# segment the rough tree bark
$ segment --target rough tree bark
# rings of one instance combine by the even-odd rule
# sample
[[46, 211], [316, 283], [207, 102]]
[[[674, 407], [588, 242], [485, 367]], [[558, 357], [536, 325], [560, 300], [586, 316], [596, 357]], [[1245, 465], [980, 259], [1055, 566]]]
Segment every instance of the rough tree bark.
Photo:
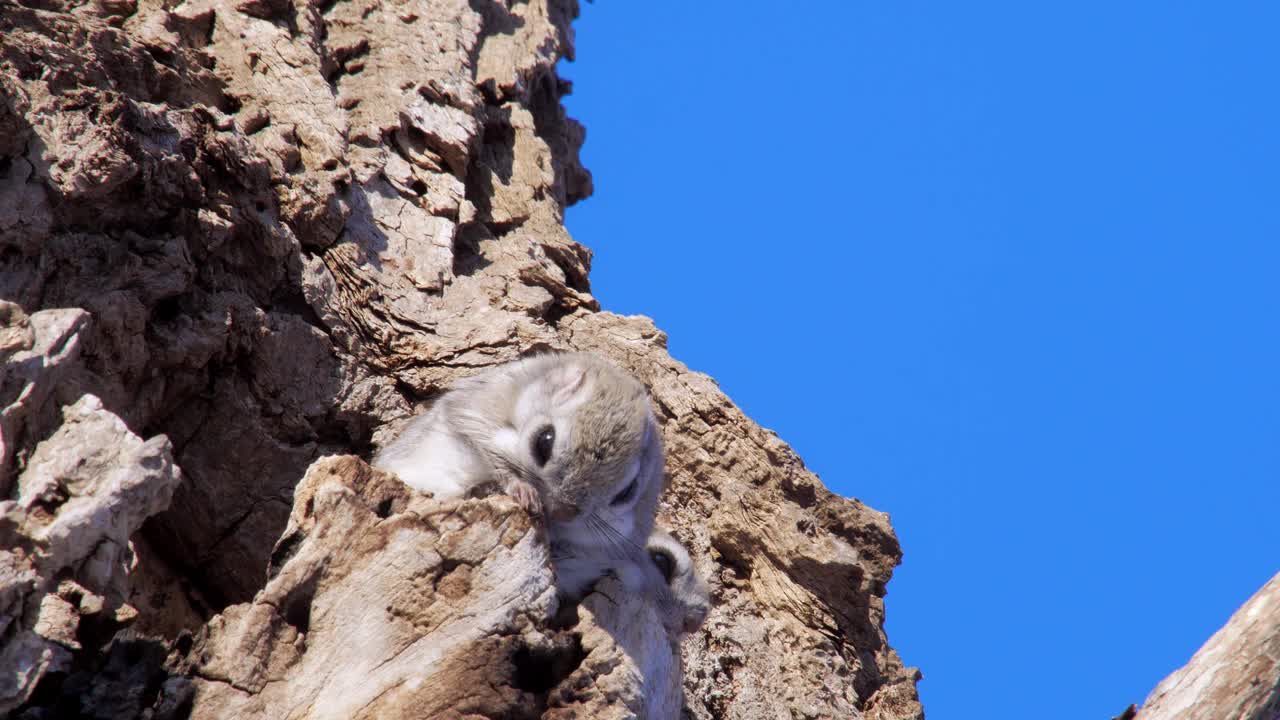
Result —
[[1280, 716], [1280, 575], [1276, 575], [1247, 601], [1231, 618], [1228, 623], [1207, 641], [1186, 665], [1166, 678], [1152, 691], [1135, 717], [1139, 720], [1277, 720]]
[[[647, 319], [602, 312], [587, 283], [591, 254], [563, 229], [563, 209], [593, 189], [577, 155], [584, 131], [564, 114], [555, 62], [572, 54], [573, 0], [25, 0], [0, 2], [0, 347], [0, 517], [0, 712], [20, 717], [621, 717], [668, 714], [684, 688], [685, 713], [694, 718], [919, 718], [915, 670], [904, 667], [883, 634], [884, 591], [901, 552], [886, 515], [828, 492], [785, 443], [747, 419], [711, 381], [668, 356], [664, 335]], [[502, 497], [445, 504], [412, 493], [359, 460], [453, 379], [525, 353], [554, 348], [588, 350], [608, 356], [649, 385], [663, 425], [670, 483], [659, 518], [685, 542], [713, 588], [715, 607], [704, 629], [683, 641], [680, 666], [635, 602], [605, 582], [570, 619], [556, 610], [538, 526]]]

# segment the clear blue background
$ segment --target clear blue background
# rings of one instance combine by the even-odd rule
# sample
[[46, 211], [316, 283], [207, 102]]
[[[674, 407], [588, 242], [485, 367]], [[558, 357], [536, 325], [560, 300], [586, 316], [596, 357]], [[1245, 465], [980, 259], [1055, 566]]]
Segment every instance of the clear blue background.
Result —
[[567, 212], [573, 236], [596, 251], [592, 287], [607, 310], [650, 315], [669, 335], [673, 355], [716, 378], [748, 414], [789, 441], [832, 489], [890, 513], [906, 554], [887, 597], [889, 641], [925, 674], [920, 689], [930, 720], [1037, 717], [1105, 720], [1143, 698], [1280, 568], [1280, 47], [1277, 3], [695, 2], [605, 0], [585, 7], [576, 28], [578, 59], [560, 68], [576, 85], [565, 105], [589, 130], [583, 158], [595, 176], [596, 194]]

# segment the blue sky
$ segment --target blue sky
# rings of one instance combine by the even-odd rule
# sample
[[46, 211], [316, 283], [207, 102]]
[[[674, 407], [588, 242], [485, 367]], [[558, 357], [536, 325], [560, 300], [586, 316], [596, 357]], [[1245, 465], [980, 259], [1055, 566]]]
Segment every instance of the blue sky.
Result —
[[889, 641], [925, 674], [920, 689], [930, 720], [969, 718], [1111, 718], [1179, 665], [1280, 567], [1280, 98], [1278, 91], [1280, 6], [1273, 3], [701, 2], [603, 0], [586, 6], [576, 26], [578, 60], [560, 68], [576, 84], [566, 107], [589, 129], [583, 159], [595, 175], [596, 195], [568, 211], [568, 229], [596, 253], [592, 288], [607, 310], [650, 315], [669, 335], [674, 356], [713, 376], [748, 414], [789, 441], [832, 489], [890, 513], [906, 554], [887, 594]]

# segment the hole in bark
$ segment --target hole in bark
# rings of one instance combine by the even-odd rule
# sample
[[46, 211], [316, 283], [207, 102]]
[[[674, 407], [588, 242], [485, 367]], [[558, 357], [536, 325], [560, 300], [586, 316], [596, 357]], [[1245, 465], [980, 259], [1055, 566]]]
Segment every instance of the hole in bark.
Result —
[[509, 233], [521, 227], [524, 223], [525, 218], [520, 219], [507, 222], [489, 222], [485, 224], [493, 237], [500, 237]]
[[515, 667], [514, 686], [521, 690], [537, 694], [545, 693], [557, 685], [578, 667], [585, 657], [578, 634], [559, 637], [552, 646], [540, 647], [522, 647], [513, 654], [512, 661]]
[[182, 309], [179, 297], [175, 296], [173, 297], [165, 298], [156, 303], [152, 310], [152, 318], [153, 322], [168, 322], [174, 320], [182, 313]]
[[185, 629], [175, 642], [175, 648], [180, 655], [185, 656], [188, 654], [193, 646], [194, 640], [192, 634]]
[[155, 46], [143, 46], [147, 53], [157, 62], [168, 67], [172, 67], [173, 53], [161, 47]]
[[219, 108], [223, 113], [233, 115], [238, 113], [242, 108], [242, 104], [239, 99], [229, 95], [224, 95]]
[[300, 632], [304, 633], [309, 630], [310, 614], [310, 599], [308, 598], [307, 602], [291, 604], [287, 610], [285, 618], [288, 623], [294, 627]]
[[376, 515], [380, 518], [386, 519], [391, 513], [393, 498], [387, 498], [378, 503], [375, 510]]
[[313, 576], [289, 592], [283, 602], [282, 613], [284, 619], [300, 633], [305, 633], [309, 631], [311, 607], [314, 596], [317, 577]]
[[553, 327], [557, 327], [560, 320], [566, 316], [571, 314], [575, 309], [563, 304], [556, 303], [551, 305], [543, 315], [546, 322]]
[[295, 532], [280, 539], [273, 550], [269, 560], [268, 569], [268, 578], [273, 578], [296, 552], [305, 536], [302, 532]]
[[83, 600], [84, 594], [78, 590], [71, 590], [61, 597], [73, 606], [79, 606]]
[[57, 510], [69, 497], [66, 490], [60, 484], [48, 490], [37, 498], [33, 504], [34, 507], [51, 515], [56, 514]]

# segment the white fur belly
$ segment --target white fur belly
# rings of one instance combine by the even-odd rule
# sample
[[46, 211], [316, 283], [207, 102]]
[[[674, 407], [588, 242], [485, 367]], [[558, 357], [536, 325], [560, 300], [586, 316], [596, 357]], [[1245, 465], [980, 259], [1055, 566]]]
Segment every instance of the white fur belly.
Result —
[[396, 448], [396, 452], [384, 454], [375, 461], [375, 467], [395, 473], [406, 484], [418, 490], [432, 493], [439, 498], [451, 498], [463, 496], [475, 482], [478, 461], [470, 449], [447, 433], [426, 433], [414, 439], [412, 449]]

